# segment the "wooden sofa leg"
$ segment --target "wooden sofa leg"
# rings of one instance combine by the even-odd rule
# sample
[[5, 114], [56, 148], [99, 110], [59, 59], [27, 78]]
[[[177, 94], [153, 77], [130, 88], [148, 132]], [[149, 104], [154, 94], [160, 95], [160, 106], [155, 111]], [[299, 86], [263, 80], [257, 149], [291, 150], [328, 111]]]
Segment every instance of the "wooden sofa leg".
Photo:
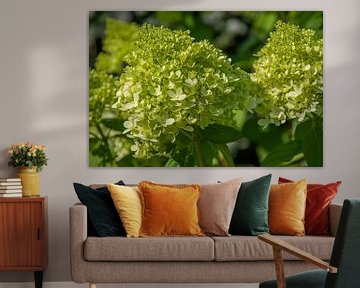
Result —
[[96, 283], [89, 283], [89, 288], [96, 288]]

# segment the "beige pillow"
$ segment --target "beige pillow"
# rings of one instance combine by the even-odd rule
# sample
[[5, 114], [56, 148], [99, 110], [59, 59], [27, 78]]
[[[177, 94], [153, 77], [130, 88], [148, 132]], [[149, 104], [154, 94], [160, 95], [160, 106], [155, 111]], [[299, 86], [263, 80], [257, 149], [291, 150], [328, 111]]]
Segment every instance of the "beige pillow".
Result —
[[237, 178], [226, 182], [214, 184], [202, 185], [200, 186], [201, 190], [200, 197], [198, 203], [200, 217], [199, 224], [204, 233], [208, 235], [221, 236], [229, 236], [228, 232], [230, 224], [238, 193], [242, 182], [242, 178]]

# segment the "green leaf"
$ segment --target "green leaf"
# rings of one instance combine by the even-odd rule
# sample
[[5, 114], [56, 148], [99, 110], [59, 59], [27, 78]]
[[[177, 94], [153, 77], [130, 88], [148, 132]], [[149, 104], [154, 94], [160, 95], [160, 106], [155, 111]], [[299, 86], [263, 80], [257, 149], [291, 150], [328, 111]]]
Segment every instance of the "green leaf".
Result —
[[271, 151], [275, 147], [283, 143], [282, 136], [285, 127], [280, 127], [272, 125], [264, 129], [257, 124], [257, 119], [251, 117], [245, 124], [243, 128], [243, 132], [244, 136], [248, 138], [257, 144], [265, 148], [266, 150]]
[[89, 167], [97, 167], [102, 166], [103, 160], [102, 158], [96, 155], [94, 155], [91, 153], [89, 153]]
[[215, 144], [199, 137], [196, 142], [193, 143], [193, 153], [196, 166], [201, 167], [233, 167], [234, 165], [233, 161], [228, 148], [225, 144]]
[[190, 142], [192, 138], [190, 137], [192, 137], [191, 133], [185, 132], [187, 131], [180, 130], [176, 137], [176, 141], [174, 142], [176, 146], [176, 150], [180, 150], [187, 149], [189, 148]]
[[121, 159], [117, 161], [116, 162], [116, 166], [119, 167], [132, 167], [136, 166], [134, 162], [135, 162], [133, 156], [129, 154], [126, 155]]
[[178, 167], [180, 166], [178, 162], [171, 158], [166, 162], [165, 167]]
[[97, 138], [90, 137], [89, 140], [89, 166], [91, 167], [95, 167], [102, 166], [102, 164], [104, 160], [103, 156], [104, 154], [100, 152], [102, 144], [101, 142], [102, 141]]
[[94, 151], [96, 149], [101, 145], [101, 141], [99, 139], [95, 138], [91, 138], [93, 137], [89, 138], [89, 149], [90, 151]]
[[124, 122], [125, 121], [114, 118], [108, 118], [106, 119], [102, 119], [101, 122], [104, 126], [113, 130], [120, 131], [125, 131]]
[[298, 125], [295, 132], [295, 139], [300, 140], [302, 144], [302, 148], [305, 158], [307, 162], [310, 167], [323, 167], [323, 135], [322, 118], [314, 118], [303, 122]]
[[190, 145], [188, 148], [188, 149], [179, 150], [173, 155], [172, 156], [177, 163], [182, 167], [194, 167], [195, 165], [195, 161], [194, 156], [192, 153], [192, 148], [194, 148]]
[[207, 140], [213, 143], [219, 144], [231, 142], [235, 141], [242, 137], [242, 133], [234, 128], [232, 127], [222, 125], [218, 124], [210, 124], [210, 125], [203, 129], [199, 129], [201, 136]]
[[292, 141], [287, 143], [276, 146], [267, 156], [261, 163], [262, 168], [263, 167], [275, 167], [288, 166], [293, 162], [299, 160], [300, 157], [301, 159], [302, 149], [302, 145], [301, 141]]
[[[217, 146], [219, 150], [224, 158], [225, 159], [222, 159], [226, 161], [226, 165], [222, 165], [220, 166], [233, 167], [235, 166], [233, 160], [232, 156], [228, 147], [226, 144], [218, 144]], [[224, 162], [223, 164], [225, 164]]]

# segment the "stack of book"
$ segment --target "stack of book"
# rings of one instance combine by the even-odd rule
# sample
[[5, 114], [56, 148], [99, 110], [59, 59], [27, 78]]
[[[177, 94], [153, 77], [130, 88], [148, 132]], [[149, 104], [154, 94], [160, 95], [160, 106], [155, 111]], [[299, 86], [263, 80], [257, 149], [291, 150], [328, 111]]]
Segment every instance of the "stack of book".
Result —
[[21, 179], [19, 178], [0, 178], [0, 198], [9, 197], [22, 197], [22, 190]]

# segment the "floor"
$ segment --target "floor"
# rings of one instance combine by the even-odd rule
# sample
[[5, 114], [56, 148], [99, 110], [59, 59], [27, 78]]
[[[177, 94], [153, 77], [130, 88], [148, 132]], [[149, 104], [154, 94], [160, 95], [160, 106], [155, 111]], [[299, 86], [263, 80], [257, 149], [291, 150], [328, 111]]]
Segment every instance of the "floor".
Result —
[[[216, 284], [98, 284], [96, 288], [157, 288], [258, 288], [258, 284], [220, 284], [214, 283]], [[71, 282], [46, 282], [43, 284], [43, 288], [87, 288], [90, 286], [86, 284], [78, 284]], [[4, 283], [0, 283], [0, 288], [33, 288], [35, 284], [26, 282], [27, 283], [8, 283], [2, 282]]]

